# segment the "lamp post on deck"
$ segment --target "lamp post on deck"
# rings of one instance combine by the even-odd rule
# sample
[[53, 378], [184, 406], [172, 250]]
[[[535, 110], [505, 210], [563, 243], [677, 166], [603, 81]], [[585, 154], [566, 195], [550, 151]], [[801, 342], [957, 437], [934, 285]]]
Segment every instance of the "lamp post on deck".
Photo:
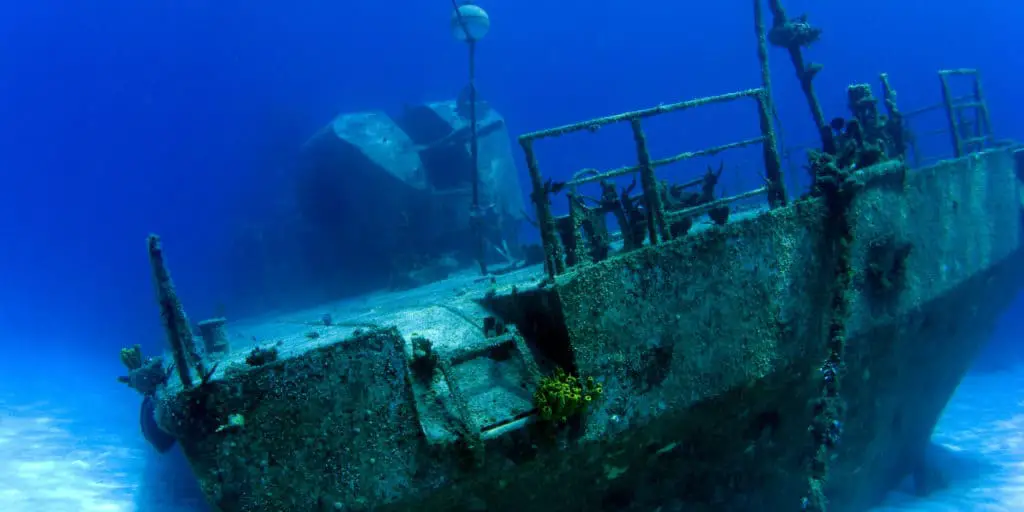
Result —
[[472, 199], [470, 217], [476, 245], [476, 257], [482, 273], [487, 275], [487, 266], [485, 260], [479, 193], [479, 151], [477, 127], [477, 93], [475, 85], [475, 67], [476, 43], [488, 34], [490, 26], [489, 16], [481, 7], [468, 2], [459, 4], [457, 0], [452, 0], [453, 10], [451, 21], [451, 31], [456, 40], [467, 42], [468, 49], [469, 89], [471, 140], [472, 180]]

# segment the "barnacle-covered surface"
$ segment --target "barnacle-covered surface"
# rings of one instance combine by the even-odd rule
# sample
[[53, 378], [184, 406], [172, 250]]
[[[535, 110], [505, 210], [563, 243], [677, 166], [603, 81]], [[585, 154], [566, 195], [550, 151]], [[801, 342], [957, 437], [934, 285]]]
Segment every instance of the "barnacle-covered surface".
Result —
[[[805, 490], [806, 461], [814, 454], [808, 429], [812, 414], [810, 404], [822, 382], [833, 248], [823, 247], [823, 203], [805, 201], [780, 209], [656, 249], [644, 249], [562, 278], [556, 289], [578, 373], [603, 379], [606, 399], [594, 407], [586, 422], [587, 437], [597, 440], [640, 432], [650, 446], [676, 445], [684, 447], [673, 467], [654, 465], [625, 450], [618, 465], [638, 468], [632, 486], [643, 489], [667, 473], [677, 487], [696, 490], [681, 500], [734, 507], [762, 506], [780, 510], [800, 501]], [[1021, 224], [1010, 152], [992, 151], [909, 173], [896, 161], [855, 173], [863, 187], [851, 206], [854, 224], [853, 281], [843, 393], [848, 413], [832, 464], [831, 510], [861, 510], [913, 468], [906, 466], [921, 452], [942, 409], [980, 345], [989, 338], [992, 323], [1019, 287]]]
[[[211, 503], [221, 510], [738, 510], [793, 510], [807, 490], [807, 462], [814, 453], [811, 401], [820, 395], [834, 255], [824, 231], [825, 204], [810, 198], [782, 208], [730, 216], [728, 224], [695, 230], [685, 237], [574, 268], [547, 283], [535, 267], [486, 280], [463, 274], [427, 287], [229, 327], [235, 351], [224, 357], [209, 383], [183, 392], [173, 378], [161, 395], [160, 425], [177, 435]], [[942, 409], [996, 317], [1020, 286], [1020, 205], [1011, 152], [1000, 149], [911, 172], [892, 162], [859, 171], [853, 177], [863, 185], [850, 207], [854, 226], [852, 303], [842, 381], [847, 410], [831, 463], [830, 510], [862, 510], [913, 468]], [[602, 394], [566, 422], [542, 421], [531, 403], [539, 380], [560, 370], [601, 385]], [[276, 352], [255, 365], [246, 362], [255, 346]]]

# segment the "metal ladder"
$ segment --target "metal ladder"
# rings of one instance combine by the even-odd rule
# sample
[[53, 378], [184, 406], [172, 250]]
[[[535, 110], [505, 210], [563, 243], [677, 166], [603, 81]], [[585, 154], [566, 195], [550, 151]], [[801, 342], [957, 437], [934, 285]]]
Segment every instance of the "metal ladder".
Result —
[[[988, 108], [985, 100], [979, 70], [964, 68], [939, 71], [943, 103], [945, 108], [955, 157], [960, 157], [973, 152], [981, 151], [995, 143]], [[970, 77], [972, 84], [972, 90], [970, 94], [958, 97], [953, 95], [950, 80], [958, 76]]]

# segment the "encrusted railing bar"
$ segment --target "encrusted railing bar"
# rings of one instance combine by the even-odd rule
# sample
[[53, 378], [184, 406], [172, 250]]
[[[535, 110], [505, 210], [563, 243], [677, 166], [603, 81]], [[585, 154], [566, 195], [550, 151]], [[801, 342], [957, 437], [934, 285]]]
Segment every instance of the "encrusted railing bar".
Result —
[[977, 109], [985, 107], [981, 102], [974, 101], [972, 102], [965, 102], [955, 103], [954, 108], [962, 110], [967, 109]]
[[720, 95], [705, 97], [664, 105], [602, 117], [529, 133], [519, 136], [520, 142], [527, 140], [533, 140], [564, 135], [569, 133], [586, 130], [593, 131], [603, 126], [634, 119], [639, 119], [672, 112], [690, 109], [695, 107], [712, 104], [726, 102], [746, 97], [755, 97], [763, 91], [762, 87]]
[[666, 216], [668, 221], [704, 214], [711, 210], [728, 205], [734, 202], [767, 193], [769, 189], [768, 185], [763, 187], [732, 196], [723, 198], [703, 204], [682, 210], [670, 212]]
[[[694, 158], [714, 155], [732, 149], [740, 148], [764, 142], [767, 137], [761, 136], [744, 140], [695, 151], [684, 152], [676, 155], [651, 161], [651, 166], [655, 168]], [[641, 170], [641, 165], [631, 165], [617, 168], [607, 171], [576, 178], [566, 183], [570, 187], [630, 174]], [[585, 171], [581, 171], [578, 175]]]
[[977, 69], [969, 68], [960, 68], [956, 69], [948, 69], [939, 71], [939, 75], [970, 75], [979, 73]]
[[[914, 117], [926, 113], [944, 108], [944, 103], [940, 102], [934, 104], [925, 106], [920, 108], [903, 113], [904, 118]], [[954, 103], [958, 104], [962, 102], [974, 99], [974, 94], [968, 94], [953, 98]]]

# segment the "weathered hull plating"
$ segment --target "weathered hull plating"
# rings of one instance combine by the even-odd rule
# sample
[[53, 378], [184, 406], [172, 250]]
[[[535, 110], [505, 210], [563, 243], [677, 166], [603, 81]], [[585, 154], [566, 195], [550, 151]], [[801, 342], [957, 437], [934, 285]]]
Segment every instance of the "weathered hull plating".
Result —
[[[492, 286], [359, 318], [375, 328], [336, 324], [315, 341], [299, 332], [281, 336], [281, 360], [250, 369], [238, 353], [209, 384], [186, 392], [169, 390], [158, 407], [162, 427], [177, 435], [211, 504], [218, 510], [510, 510], [796, 510], [807, 490], [807, 462], [813, 453], [811, 400], [819, 396], [834, 253], [824, 232], [824, 204], [813, 198], [573, 270], [541, 289], [511, 277]], [[847, 404], [843, 435], [830, 462], [830, 510], [863, 511], [919, 464], [937, 418], [995, 322], [1021, 286], [1021, 208], [1013, 152], [1004, 148], [913, 171], [891, 163], [860, 171], [864, 186], [852, 204], [855, 276], [842, 395]], [[558, 429], [537, 420], [529, 408], [538, 373], [555, 363], [602, 382], [605, 393], [580, 417]], [[415, 339], [430, 339], [443, 367], [438, 375], [421, 379], [413, 365]], [[517, 327], [518, 336], [488, 336], [480, 323], [489, 314]], [[245, 416], [243, 428], [222, 428], [232, 413]]]

